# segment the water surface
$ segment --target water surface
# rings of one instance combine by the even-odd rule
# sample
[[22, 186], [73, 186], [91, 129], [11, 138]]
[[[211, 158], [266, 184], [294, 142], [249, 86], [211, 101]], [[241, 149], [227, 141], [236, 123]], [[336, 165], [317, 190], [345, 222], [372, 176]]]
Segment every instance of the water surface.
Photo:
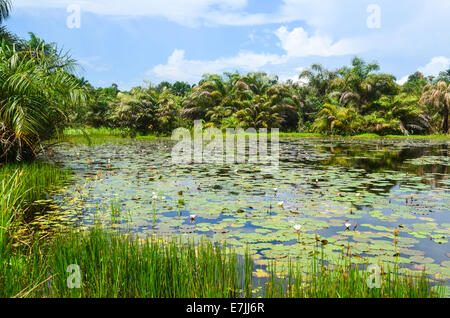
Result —
[[[278, 172], [271, 175], [261, 173], [262, 166], [247, 164], [225, 165], [197, 164], [182, 166], [173, 165], [170, 154], [174, 143], [168, 140], [127, 141], [89, 146], [77, 145], [60, 145], [56, 150], [56, 160], [74, 171], [76, 182], [56, 195], [52, 212], [39, 224], [44, 229], [65, 225], [87, 227], [99, 222], [119, 230], [132, 231], [140, 235], [176, 235], [188, 239], [196, 239], [206, 236], [217, 242], [225, 241], [242, 253], [247, 247], [255, 255], [257, 264], [264, 265], [271, 259], [281, 263], [290, 259], [305, 261], [316, 251], [323, 250], [330, 259], [337, 258], [350, 247], [354, 263], [397, 262], [414, 269], [426, 269], [434, 276], [446, 279], [450, 278], [450, 179], [449, 141], [389, 140], [318, 138], [280, 139], [281, 160]], [[296, 223], [302, 226], [300, 242], [293, 227]], [[396, 229], [400, 231], [396, 248], [394, 233]], [[316, 234], [320, 241], [327, 240], [328, 244], [324, 246], [316, 241]], [[154, 191], [158, 197], [156, 203], [152, 198]], [[195, 223], [190, 218], [191, 214], [196, 214]], [[351, 223], [350, 231], [346, 229], [345, 223]]]

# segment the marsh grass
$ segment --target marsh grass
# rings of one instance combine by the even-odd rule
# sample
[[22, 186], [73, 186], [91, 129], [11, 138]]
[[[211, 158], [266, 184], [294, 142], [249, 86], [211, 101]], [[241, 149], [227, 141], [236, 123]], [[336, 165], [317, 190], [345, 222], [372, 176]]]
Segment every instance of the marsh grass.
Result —
[[414, 272], [406, 268], [400, 269], [398, 265], [376, 264], [380, 270], [379, 288], [372, 288], [375, 281], [374, 272], [368, 270], [369, 263], [359, 266], [351, 263], [351, 257], [346, 256], [334, 263], [326, 262], [322, 255], [320, 259], [315, 256], [304, 269], [297, 263], [289, 263], [288, 267], [281, 278], [277, 279], [277, 272], [275, 264], [270, 266], [270, 279], [264, 290], [264, 297], [311, 298], [431, 298], [444, 297], [445, 291], [445, 286], [443, 282], [432, 283], [424, 271], [420, 272]]
[[32, 212], [31, 209], [32, 205], [39, 200], [48, 199], [48, 193], [53, 190], [61, 186], [70, 178], [71, 173], [68, 169], [63, 170], [49, 164], [40, 162], [36, 162], [28, 164], [12, 164], [0, 167], [0, 256], [4, 254], [9, 250], [21, 222], [28, 212]]
[[[176, 238], [164, 241], [153, 237], [139, 239], [131, 235], [95, 228], [83, 233], [67, 233], [59, 235], [50, 243], [38, 242], [31, 247], [28, 256], [12, 256], [0, 263], [0, 297], [103, 297], [190, 298], [239, 298], [246, 297], [285, 298], [290, 297], [301, 298], [402, 297], [422, 298], [442, 296], [442, 290], [431, 286], [431, 282], [425, 274], [401, 273], [395, 269], [387, 269], [385, 274], [381, 276], [381, 289], [369, 289], [366, 282], [369, 275], [367, 271], [351, 265], [349, 259], [344, 258], [343, 263], [334, 267], [324, 266], [323, 259], [313, 258], [306, 269], [298, 263], [291, 263], [285, 273], [278, 273], [275, 264], [268, 266], [269, 277], [262, 281], [256, 281], [253, 273], [255, 268], [251, 255], [237, 256], [233, 250], [225, 245], [216, 245], [208, 241], [186, 242]], [[79, 265], [81, 270], [81, 288], [68, 289], [67, 284], [70, 273], [66, 271], [70, 264]]]
[[5, 187], [2, 191], [10, 192], [11, 197], [18, 198], [22, 198], [22, 206], [17, 208], [21, 208], [38, 200], [46, 199], [49, 192], [62, 186], [70, 179], [71, 173], [70, 169], [61, 169], [51, 164], [36, 161], [32, 163], [16, 164], [10, 164], [0, 167], [0, 181], [6, 180]]

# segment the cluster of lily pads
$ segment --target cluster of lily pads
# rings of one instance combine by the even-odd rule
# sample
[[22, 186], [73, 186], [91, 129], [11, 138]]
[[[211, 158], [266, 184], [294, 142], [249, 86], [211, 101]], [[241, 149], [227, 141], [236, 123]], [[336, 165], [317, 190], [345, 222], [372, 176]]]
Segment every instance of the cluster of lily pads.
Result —
[[[57, 160], [74, 171], [77, 182], [56, 194], [52, 205], [53, 209], [38, 225], [44, 230], [57, 227], [76, 226], [82, 229], [91, 227], [100, 218], [104, 224], [125, 231], [132, 231], [140, 235], [180, 236], [189, 239], [199, 239], [205, 236], [216, 242], [225, 242], [243, 254], [247, 248], [261, 267], [258, 272], [264, 275], [264, 268], [274, 260], [281, 265], [292, 260], [307, 262], [309, 257], [319, 251], [331, 259], [339, 258], [343, 253], [351, 254], [354, 264], [383, 262], [400, 264], [418, 270], [426, 268], [429, 273], [440, 279], [450, 279], [450, 224], [449, 211], [450, 201], [449, 180], [450, 164], [445, 154], [446, 142], [377, 141], [308, 138], [304, 139], [282, 139], [280, 165], [277, 173], [267, 175], [262, 166], [247, 163], [230, 165], [196, 164], [180, 166], [172, 163], [170, 153], [173, 144], [168, 140], [134, 141], [86, 146], [81, 145], [61, 146], [56, 152]], [[111, 218], [111, 202], [120, 202], [122, 217]]]

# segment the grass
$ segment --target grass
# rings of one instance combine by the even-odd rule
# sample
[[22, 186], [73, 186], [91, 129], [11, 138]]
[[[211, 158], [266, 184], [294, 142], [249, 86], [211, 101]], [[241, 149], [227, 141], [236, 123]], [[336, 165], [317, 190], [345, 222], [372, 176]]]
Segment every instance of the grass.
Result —
[[31, 163], [15, 164], [9, 164], [4, 166], [0, 166], [0, 182], [6, 180], [14, 179], [14, 182], [6, 182], [7, 187], [3, 191], [12, 191], [11, 197], [22, 197], [25, 205], [41, 199], [46, 199], [47, 194], [50, 190], [55, 189], [67, 182], [71, 175], [70, 169], [60, 169], [54, 165], [43, 162], [36, 161]]
[[[324, 260], [312, 259], [307, 274], [299, 264], [293, 263], [283, 277], [279, 277], [275, 265], [269, 266], [269, 277], [263, 281], [253, 279], [254, 266], [251, 256], [240, 257], [224, 245], [218, 246], [208, 241], [183, 243], [175, 238], [167, 242], [152, 237], [145, 239], [137, 239], [132, 236], [95, 228], [83, 233], [68, 233], [59, 235], [50, 243], [37, 242], [26, 256], [11, 255], [0, 262], [0, 297], [53, 297], [60, 298], [73, 297], [108, 298], [125, 297], [140, 298], [235, 298], [248, 297], [283, 298], [287, 297], [306, 298], [378, 297], [413, 298], [439, 297], [444, 294], [441, 287], [432, 288], [431, 283], [425, 274], [401, 273], [397, 270], [386, 269], [386, 274], [381, 276], [381, 289], [370, 289], [366, 284], [369, 272], [352, 265], [348, 258], [343, 261], [342, 265], [336, 267], [322, 266]], [[76, 283], [76, 277], [69, 267], [74, 264], [78, 265], [81, 272], [79, 288], [68, 288], [68, 282]]]
[[67, 169], [62, 170], [52, 165], [41, 162], [35, 162], [24, 164], [11, 164], [4, 166], [0, 166], [0, 257], [10, 248], [21, 220], [29, 210], [32, 204], [38, 200], [47, 199], [47, 195], [50, 191], [63, 185], [71, 177], [71, 171]]
[[[101, 127], [99, 128], [69, 128], [63, 131], [63, 138], [68, 139], [72, 142], [79, 143], [99, 143], [107, 141], [111, 141], [123, 138], [130, 138], [130, 132], [124, 129]], [[402, 135], [391, 135], [381, 136], [373, 133], [369, 133], [352, 136], [329, 136], [318, 133], [306, 132], [301, 133], [291, 132], [292, 133], [279, 132], [279, 138], [290, 138], [313, 137], [323, 137], [356, 138], [378, 138], [401, 139], [420, 139], [443, 140], [450, 140], [450, 134], [417, 135], [404, 136]], [[134, 138], [142, 140], [149, 140], [165, 138], [170, 138], [170, 136], [159, 136], [155, 134], [143, 135], [138, 134]]]

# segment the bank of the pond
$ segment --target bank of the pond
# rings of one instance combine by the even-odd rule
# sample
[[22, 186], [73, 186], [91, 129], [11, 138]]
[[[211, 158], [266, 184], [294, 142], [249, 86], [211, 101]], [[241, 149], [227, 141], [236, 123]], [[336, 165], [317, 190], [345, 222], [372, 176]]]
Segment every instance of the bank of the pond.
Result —
[[24, 219], [32, 213], [34, 208], [49, 199], [48, 194], [52, 191], [62, 186], [70, 179], [71, 175], [70, 169], [61, 169], [51, 164], [37, 161], [36, 162], [19, 164], [8, 164], [0, 167], [0, 233], [0, 255], [7, 252], [15, 242], [17, 231], [23, 224]]
[[[135, 138], [139, 140], [170, 139], [172, 136], [158, 135], [154, 134], [142, 135], [138, 134], [134, 136], [129, 130], [114, 128], [101, 127], [99, 128], [74, 128], [66, 129], [61, 136], [63, 140], [76, 143], [80, 142], [85, 143], [90, 139], [94, 143], [100, 139]], [[416, 139], [439, 140], [450, 140], [450, 134], [417, 135], [411, 135], [407, 136], [403, 135], [384, 135], [384, 136], [372, 133], [361, 134], [352, 136], [332, 135], [326, 135], [318, 133], [308, 132], [301, 132], [303, 133], [294, 132], [288, 133], [284, 132], [280, 132], [278, 137], [285, 138], [295, 138], [318, 137], [325, 138], [323, 137], [338, 138], [363, 138], [386, 139]]]
[[309, 273], [305, 273], [305, 268], [292, 264], [286, 271], [279, 273], [274, 265], [270, 266], [268, 278], [255, 280], [255, 267], [251, 256], [238, 257], [233, 251], [225, 246], [217, 246], [207, 241], [183, 243], [175, 239], [167, 242], [155, 238], [137, 239], [132, 236], [94, 228], [87, 232], [81, 233], [72, 232], [57, 236], [51, 243], [38, 242], [34, 244], [28, 255], [9, 255], [0, 262], [0, 297], [96, 297], [197, 298], [272, 297], [281, 298], [288, 297], [303, 298], [361, 298], [372, 297], [395, 298], [417, 298], [440, 297], [444, 296], [444, 288], [439, 286], [432, 287], [431, 282], [424, 273], [415, 274], [394, 268], [384, 268], [377, 288], [375, 279], [370, 283], [372, 274], [351, 264], [350, 258], [344, 255], [340, 265], [332, 267], [322, 264], [322, 260], [312, 256], [308, 269]]

